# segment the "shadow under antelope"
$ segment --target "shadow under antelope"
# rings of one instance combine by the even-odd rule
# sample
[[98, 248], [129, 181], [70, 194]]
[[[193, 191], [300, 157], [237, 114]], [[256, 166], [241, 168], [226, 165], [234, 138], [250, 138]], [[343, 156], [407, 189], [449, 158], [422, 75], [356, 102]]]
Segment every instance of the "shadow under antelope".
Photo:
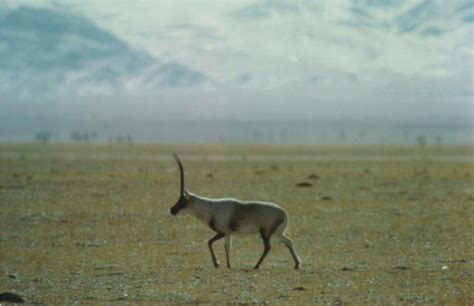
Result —
[[295, 269], [299, 268], [301, 262], [294, 249], [292, 241], [286, 236], [286, 232], [288, 223], [288, 216], [284, 209], [275, 204], [266, 202], [254, 201], [246, 202], [231, 198], [215, 199], [205, 198], [189, 192], [185, 189], [184, 172], [182, 163], [178, 155], [172, 154], [179, 167], [181, 180], [180, 189], [180, 195], [176, 204], [170, 209], [170, 213], [175, 217], [181, 210], [186, 211], [205, 223], [216, 233], [208, 242], [213, 263], [216, 269], [219, 265], [213, 250], [212, 245], [215, 241], [225, 238], [225, 248], [227, 267], [230, 268], [230, 252], [232, 240], [231, 235], [242, 235], [259, 233], [263, 241], [264, 247], [264, 251], [253, 269], [258, 269], [270, 250], [271, 249], [270, 240], [273, 235], [279, 238], [288, 248], [295, 263]]

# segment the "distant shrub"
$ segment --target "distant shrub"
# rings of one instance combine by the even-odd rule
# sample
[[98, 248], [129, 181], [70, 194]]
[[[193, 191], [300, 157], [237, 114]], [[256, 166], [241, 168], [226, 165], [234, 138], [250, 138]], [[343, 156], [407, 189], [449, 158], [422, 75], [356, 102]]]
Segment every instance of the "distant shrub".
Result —
[[418, 135], [416, 138], [416, 142], [418, 146], [422, 147], [426, 147], [427, 143], [426, 142], [426, 136], [424, 135]]
[[37, 142], [44, 144], [49, 143], [50, 140], [52, 136], [50, 132], [38, 132], [35, 134], [35, 138]]
[[70, 136], [71, 140], [75, 143], [89, 143], [94, 140], [98, 137], [98, 133], [96, 132], [82, 132], [74, 131], [70, 133]]

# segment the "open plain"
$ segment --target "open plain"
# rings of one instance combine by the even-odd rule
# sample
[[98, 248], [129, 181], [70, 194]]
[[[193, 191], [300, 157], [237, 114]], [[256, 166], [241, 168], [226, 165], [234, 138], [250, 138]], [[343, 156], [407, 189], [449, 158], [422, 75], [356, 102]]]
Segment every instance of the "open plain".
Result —
[[[276, 146], [204, 145], [200, 146], [132, 145], [0, 145], [0, 219], [1, 225], [0, 292], [15, 292], [31, 303], [52, 304], [105, 304], [113, 302], [155, 304], [277, 303], [290, 304], [438, 304], [473, 305], [474, 246], [473, 242], [474, 182], [473, 148], [468, 146], [399, 147], [394, 146]], [[169, 209], [177, 200], [179, 187], [178, 170], [170, 154], [175, 151], [180, 154], [185, 166], [187, 185], [190, 191], [208, 197], [234, 197], [245, 200], [272, 201], [284, 207], [290, 215], [289, 233], [303, 262], [300, 270], [295, 270], [288, 250], [276, 240], [260, 270], [252, 270], [264, 247], [259, 236], [235, 236], [231, 256], [233, 269], [213, 267], [206, 241], [214, 235], [210, 229], [189, 215], [170, 216]], [[225, 262], [223, 240], [214, 245], [221, 264]]]

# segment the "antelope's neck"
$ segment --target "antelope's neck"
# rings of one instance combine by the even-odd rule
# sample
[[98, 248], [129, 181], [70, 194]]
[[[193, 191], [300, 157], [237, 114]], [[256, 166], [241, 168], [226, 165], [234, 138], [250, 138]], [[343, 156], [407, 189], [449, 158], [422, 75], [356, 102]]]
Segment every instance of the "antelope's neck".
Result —
[[190, 194], [190, 213], [196, 217], [198, 219], [207, 224], [212, 217], [212, 203], [209, 202], [203, 199], [196, 195], [192, 194], [191, 196]]

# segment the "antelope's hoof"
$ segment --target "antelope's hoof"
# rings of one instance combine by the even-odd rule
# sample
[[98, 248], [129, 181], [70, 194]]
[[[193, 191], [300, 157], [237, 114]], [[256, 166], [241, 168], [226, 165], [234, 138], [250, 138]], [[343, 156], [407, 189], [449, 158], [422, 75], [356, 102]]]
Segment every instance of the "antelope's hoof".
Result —
[[257, 270], [259, 269], [259, 266], [256, 266], [252, 269]]

